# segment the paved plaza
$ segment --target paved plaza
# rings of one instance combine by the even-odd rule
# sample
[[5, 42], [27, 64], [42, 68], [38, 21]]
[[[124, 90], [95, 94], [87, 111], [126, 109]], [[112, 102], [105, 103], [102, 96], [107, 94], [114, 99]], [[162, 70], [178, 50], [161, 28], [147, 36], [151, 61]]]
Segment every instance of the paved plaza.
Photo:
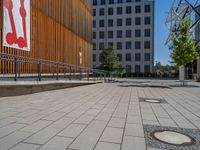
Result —
[[[200, 87], [196, 86], [184, 87], [174, 87], [170, 88], [162, 86], [158, 87], [140, 87], [132, 82], [120, 82], [116, 83], [105, 83], [80, 87], [45, 92], [29, 95], [14, 97], [0, 98], [0, 150], [65, 150], [174, 150], [200, 150]], [[179, 132], [192, 138], [191, 144], [186, 145], [183, 141], [183, 145], [170, 144], [157, 140], [152, 135], [156, 130], [161, 131], [169, 130]]]

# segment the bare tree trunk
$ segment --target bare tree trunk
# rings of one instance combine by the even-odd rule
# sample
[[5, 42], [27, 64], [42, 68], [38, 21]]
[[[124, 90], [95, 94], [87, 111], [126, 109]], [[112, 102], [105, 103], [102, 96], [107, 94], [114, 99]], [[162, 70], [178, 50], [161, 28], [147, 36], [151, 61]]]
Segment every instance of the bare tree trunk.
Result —
[[179, 69], [179, 80], [182, 86], [185, 86], [185, 67], [184, 66], [180, 66]]

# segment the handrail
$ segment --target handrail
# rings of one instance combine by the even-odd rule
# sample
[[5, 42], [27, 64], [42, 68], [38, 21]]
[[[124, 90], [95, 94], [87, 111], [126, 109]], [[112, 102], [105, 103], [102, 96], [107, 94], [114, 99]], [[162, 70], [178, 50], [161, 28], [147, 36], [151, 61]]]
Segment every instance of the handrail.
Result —
[[[15, 79], [13, 80], [17, 81], [19, 77], [20, 71], [20, 69], [18, 63], [33, 64], [39, 65], [38, 66], [37, 72], [39, 81], [41, 81], [43, 70], [42, 72], [42, 67], [43, 65], [56, 67], [55, 72], [53, 73], [57, 73], [57, 81], [59, 77], [59, 73], [63, 73], [64, 72], [60, 72], [59, 69], [69, 69], [69, 78], [71, 81], [72, 75], [75, 73], [71, 71], [73, 70], [76, 70], [75, 74], [78, 73], [80, 77], [79, 77], [81, 81], [83, 73], [87, 73], [87, 77], [89, 81], [91, 75], [95, 75], [95, 81], [97, 77], [98, 80], [98, 76], [102, 77], [103, 76], [106, 81], [106, 74], [110, 73], [108, 72], [103, 70], [99, 70], [90, 68], [77, 65], [64, 63], [63, 62], [46, 60], [42, 59], [31, 58], [22, 56], [14, 55], [6, 53], [0, 53], [0, 60], [14, 63], [14, 67]], [[52, 73], [51, 71], [50, 73]], [[65, 71], [64, 73], [66, 73]]]

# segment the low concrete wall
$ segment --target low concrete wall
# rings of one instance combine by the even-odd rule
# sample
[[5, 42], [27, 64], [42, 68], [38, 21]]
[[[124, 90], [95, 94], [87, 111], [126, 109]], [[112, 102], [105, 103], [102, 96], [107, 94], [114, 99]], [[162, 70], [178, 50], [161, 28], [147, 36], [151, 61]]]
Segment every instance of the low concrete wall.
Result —
[[58, 83], [40, 84], [35, 84], [29, 85], [31, 84], [25, 85], [26, 84], [19, 85], [21, 84], [15, 85], [0, 85], [0, 97], [17, 96], [23, 95], [36, 93], [41, 92], [47, 91], [60, 89], [69, 88], [80, 86], [95, 84], [99, 83], [101, 82], [91, 82], [75, 83], [71, 82], [73, 83]]

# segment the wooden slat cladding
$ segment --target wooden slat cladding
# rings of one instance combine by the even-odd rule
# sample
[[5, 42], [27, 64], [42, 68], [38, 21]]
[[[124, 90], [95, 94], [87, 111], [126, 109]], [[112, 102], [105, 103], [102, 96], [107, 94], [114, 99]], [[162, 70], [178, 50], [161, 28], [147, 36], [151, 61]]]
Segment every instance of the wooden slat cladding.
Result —
[[[83, 55], [83, 62], [82, 66], [88, 67], [92, 67], [92, 17], [91, 10], [92, 4], [91, 0], [31, 0], [31, 51], [29, 52], [19, 50], [5, 47], [2, 46], [2, 24], [3, 19], [2, 12], [3, 4], [1, 0], [0, 7], [0, 41], [1, 39], [0, 48], [0, 52], [35, 58], [45, 59], [46, 60], [59, 61], [71, 64], [78, 64], [79, 60], [79, 52], [81, 51]], [[0, 61], [0, 72], [3, 73], [13, 72], [13, 64], [8, 62]], [[31, 72], [35, 70], [35, 67], [28, 65], [21, 65], [20, 67], [22, 72]]]

